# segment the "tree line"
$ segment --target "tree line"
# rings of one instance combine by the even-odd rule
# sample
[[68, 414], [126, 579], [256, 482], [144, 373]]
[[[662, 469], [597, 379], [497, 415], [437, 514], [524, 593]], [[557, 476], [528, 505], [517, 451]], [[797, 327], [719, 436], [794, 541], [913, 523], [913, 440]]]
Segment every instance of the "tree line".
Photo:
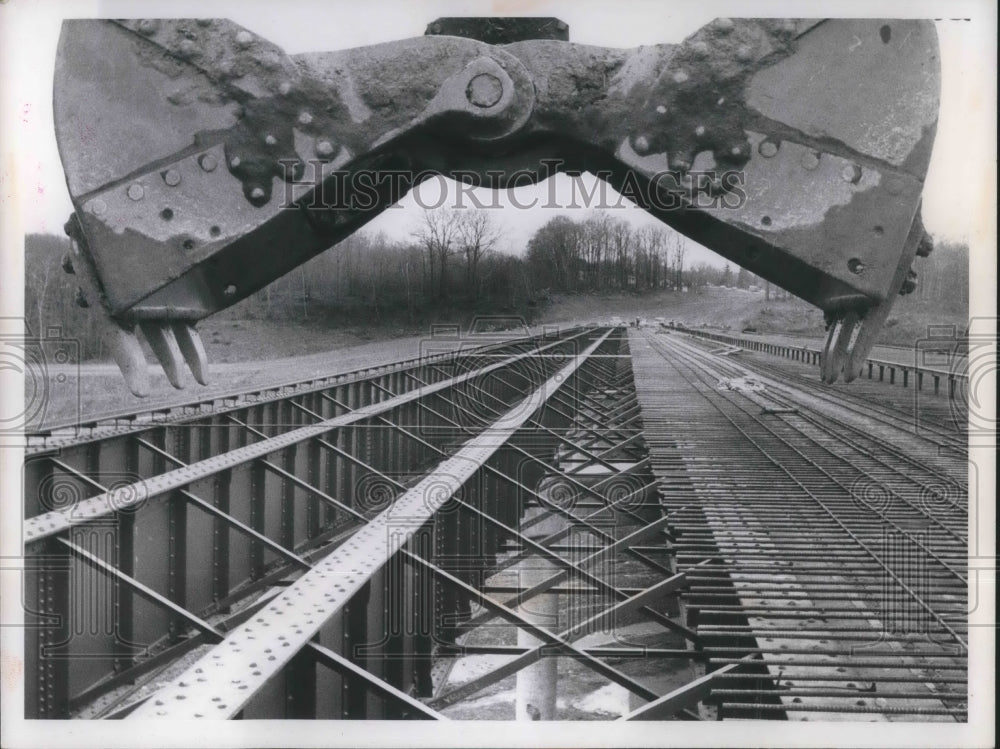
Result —
[[745, 269], [726, 264], [722, 267], [703, 262], [686, 264], [687, 240], [669, 227], [653, 225], [637, 227], [606, 212], [593, 212], [584, 219], [576, 221], [566, 216], [556, 216], [536, 232], [528, 243], [526, 260], [537, 283], [560, 292], [599, 292], [620, 291], [643, 292], [666, 289], [699, 289], [709, 285], [749, 288], [753, 286], [770, 289], [764, 281]]
[[[489, 211], [439, 209], [423, 213], [409, 238], [396, 239], [368, 231], [358, 232], [219, 315], [231, 319], [304, 320], [335, 326], [393, 325], [412, 330], [425, 330], [431, 322], [467, 323], [476, 315], [521, 316], [531, 322], [552, 293], [648, 292], [668, 289], [696, 291], [708, 285], [748, 288], [758, 286], [770, 299], [788, 295], [738, 266], [688, 262], [686, 239], [664, 226], [636, 227], [608, 213], [595, 212], [580, 220], [557, 215], [533, 234], [521, 258], [496, 250], [503, 228]], [[32, 335], [42, 335], [52, 326], [60, 326], [63, 335], [78, 340], [82, 359], [106, 358], [91, 314], [77, 306], [77, 280], [59, 267], [70, 246], [66, 237], [34, 234], [25, 237], [25, 317]], [[914, 298], [955, 313], [968, 309], [968, 246], [942, 242], [929, 257], [917, 262], [918, 283]]]

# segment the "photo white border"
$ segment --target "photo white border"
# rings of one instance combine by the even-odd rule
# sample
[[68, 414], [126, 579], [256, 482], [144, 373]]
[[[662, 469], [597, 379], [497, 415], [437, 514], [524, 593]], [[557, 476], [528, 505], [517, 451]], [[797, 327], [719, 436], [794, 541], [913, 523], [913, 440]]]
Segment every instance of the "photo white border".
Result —
[[[3, 747], [354, 746], [581, 746], [891, 746], [895, 747], [994, 746], [995, 674], [995, 454], [990, 448], [970, 448], [970, 459], [976, 463], [978, 497], [969, 497], [981, 510], [976, 531], [989, 569], [979, 574], [980, 605], [970, 628], [970, 721], [966, 724], [918, 723], [789, 722], [643, 723], [579, 722], [455, 722], [446, 724], [411, 721], [243, 721], [141, 725], [119, 721], [23, 721], [23, 638], [17, 623], [21, 594], [19, 569], [21, 510], [19, 449], [0, 447], [0, 595], [2, 602], [0, 697]], [[32, 159], [17, 147], [21, 94], [16, 82], [26, 78], [34, 28], [50, 17], [239, 17], [252, 5], [258, 12], [282, 13], [290, 6], [322, 19], [335, 17], [337, 2], [314, 0], [286, 4], [230, 0], [181, 0], [149, 2], [74, 0], [0, 0], [0, 258], [0, 318], [20, 317], [23, 307], [24, 196], [17, 188]], [[982, 154], [982, 171], [941, 188], [969, 191], [971, 316], [983, 319], [996, 336], [996, 74], [997, 8], [987, 0], [792, 2], [777, 2], [702, 2], [715, 16], [968, 18], [975, 26], [984, 66], [992, 80], [983, 109], [991, 119], [989, 142], [968, 144]], [[433, 4], [392, 2], [392, 12], [413, 14], [416, 29], [443, 15], [549, 15], [564, 18], [584, 5], [610, 7], [613, 3], [522, 0], [445, 1]], [[23, 401], [23, 383], [15, 371], [0, 372], [3, 414]], [[379, 24], [387, 3], [368, 0], [373, 25]], [[675, 12], [676, 6], [643, 1], [649, 12]], [[995, 417], [995, 401], [983, 405]]]

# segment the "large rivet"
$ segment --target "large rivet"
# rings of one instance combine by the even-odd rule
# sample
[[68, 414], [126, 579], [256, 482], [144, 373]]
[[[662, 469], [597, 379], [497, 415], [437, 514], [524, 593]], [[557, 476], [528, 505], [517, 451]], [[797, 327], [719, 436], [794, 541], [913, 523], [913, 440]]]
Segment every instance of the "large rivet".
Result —
[[496, 76], [486, 73], [481, 73], [471, 79], [466, 89], [467, 99], [474, 105], [481, 108], [493, 107], [501, 98], [503, 93], [503, 84]]
[[264, 140], [267, 145], [272, 146], [277, 143], [277, 139], [271, 134], [267, 134]]
[[177, 186], [181, 181], [181, 175], [176, 169], [168, 169], [163, 175], [164, 182], [170, 187]]
[[715, 20], [715, 27], [721, 32], [726, 33], [731, 32], [735, 25], [731, 18], [723, 17]]
[[128, 187], [127, 192], [128, 197], [132, 200], [135, 201], [141, 200], [144, 196], [144, 189], [142, 185], [138, 183], [134, 183]]
[[761, 155], [767, 158], [770, 158], [776, 155], [779, 147], [771, 141], [765, 140], [759, 145], [758, 150]]
[[709, 47], [707, 43], [701, 40], [691, 43], [689, 49], [692, 54], [697, 57], [703, 57], [707, 55], [709, 51]]
[[650, 144], [648, 138], [645, 136], [641, 135], [633, 138], [633, 148], [637, 153], [642, 154], [648, 153], [650, 149]]
[[250, 46], [253, 41], [253, 35], [249, 32], [245, 30], [242, 30], [235, 35], [235, 42], [237, 46], [244, 49]]
[[819, 155], [811, 150], [802, 155], [800, 160], [801, 166], [807, 170], [813, 170], [818, 167], [820, 160]]
[[90, 202], [89, 208], [94, 215], [100, 217], [104, 216], [107, 210], [107, 205], [105, 201], [99, 197]]
[[334, 145], [328, 140], [321, 140], [317, 142], [315, 150], [318, 155], [326, 157], [332, 155], [334, 151]]
[[279, 92], [283, 95], [287, 95], [291, 90], [291, 85], [288, 81], [283, 81], [279, 86]]
[[183, 58], [188, 59], [194, 56], [198, 52], [198, 48], [194, 41], [190, 39], [183, 39], [178, 46], [178, 54]]
[[210, 154], [205, 154], [200, 157], [199, 162], [202, 169], [207, 172], [212, 172], [218, 167], [218, 161], [214, 155]]
[[154, 19], [141, 19], [138, 24], [138, 29], [143, 35], [150, 36], [154, 34], [158, 30], [159, 22]]
[[694, 130], [696, 136], [702, 136], [706, 133], [706, 129], [704, 125], [699, 125], [695, 128], [695, 132]]
[[862, 170], [860, 166], [856, 164], [851, 164], [842, 169], [842, 176], [844, 180], [855, 185], [860, 181], [862, 174]]
[[674, 82], [680, 84], [685, 82], [689, 79], [689, 75], [683, 70], [680, 70], [674, 73], [673, 78]]
[[304, 111], [299, 114], [297, 119], [300, 124], [306, 125], [310, 124], [313, 120], [312, 115], [308, 111]]
[[656, 111], [660, 114], [666, 114], [667, 112], [667, 108], [663, 105], [659, 105], [656, 107]]
[[747, 45], [742, 45], [735, 51], [736, 58], [741, 61], [748, 61], [752, 59], [754, 55], [753, 49]]
[[251, 192], [251, 198], [255, 200], [262, 200], [266, 195], [264, 189], [260, 187], [254, 187]]
[[241, 159], [237, 156], [233, 156], [230, 160], [229, 164], [233, 168], [239, 167], [241, 163]]

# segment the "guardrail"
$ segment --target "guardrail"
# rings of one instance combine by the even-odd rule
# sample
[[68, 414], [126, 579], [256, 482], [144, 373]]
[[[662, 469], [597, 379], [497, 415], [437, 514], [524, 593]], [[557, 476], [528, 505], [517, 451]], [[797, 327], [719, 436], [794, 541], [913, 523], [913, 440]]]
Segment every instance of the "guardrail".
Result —
[[[887, 375], [889, 384], [901, 384], [903, 388], [912, 386], [921, 391], [932, 383], [934, 394], [941, 394], [943, 382], [947, 384], [948, 398], [953, 400], [968, 386], [968, 375], [965, 373], [869, 358], [865, 362], [862, 372], [868, 379], [881, 381], [886, 381]], [[693, 329], [678, 325], [661, 324], [662, 327], [752, 351], [765, 353], [809, 364], [819, 364], [822, 356], [822, 350], [806, 346], [798, 346], [785, 343], [774, 343]]]

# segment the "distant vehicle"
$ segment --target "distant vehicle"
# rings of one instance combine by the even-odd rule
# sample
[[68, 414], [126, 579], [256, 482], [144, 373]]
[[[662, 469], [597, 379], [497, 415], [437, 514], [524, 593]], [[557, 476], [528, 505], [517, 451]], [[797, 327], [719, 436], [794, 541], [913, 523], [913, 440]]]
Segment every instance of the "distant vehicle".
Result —
[[748, 326], [743, 328], [741, 332], [746, 333], [757, 333], [758, 329], [752, 326]]

